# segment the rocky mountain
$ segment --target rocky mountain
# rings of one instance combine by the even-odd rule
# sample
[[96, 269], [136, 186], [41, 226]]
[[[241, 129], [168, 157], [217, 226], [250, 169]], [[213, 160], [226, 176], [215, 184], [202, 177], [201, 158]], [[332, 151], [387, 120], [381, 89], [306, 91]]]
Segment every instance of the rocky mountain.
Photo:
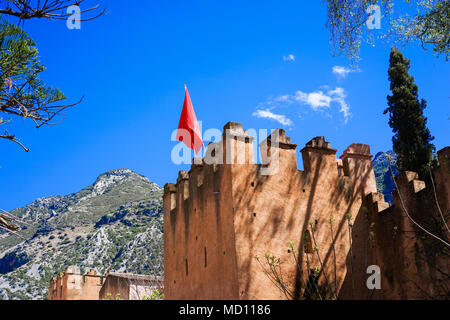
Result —
[[[385, 152], [380, 152], [376, 154], [373, 160], [373, 166], [376, 179], [377, 187], [378, 191], [384, 195], [386, 202], [393, 203], [392, 191], [396, 188], [392, 177], [392, 173], [393, 173], [395, 177], [398, 173], [396, 166], [396, 162], [397, 158], [396, 154], [392, 151]], [[388, 156], [390, 157], [392, 172], [390, 171], [389, 167], [389, 163]]]
[[92, 185], [76, 193], [65, 196], [41, 198], [26, 206], [10, 212], [25, 222], [20, 233], [26, 240], [0, 231], [0, 299], [46, 299], [50, 279], [70, 265], [78, 265], [83, 273], [92, 268], [102, 274], [109, 270], [146, 274], [163, 275], [163, 240], [162, 189], [144, 177], [128, 169], [118, 169], [101, 174]]

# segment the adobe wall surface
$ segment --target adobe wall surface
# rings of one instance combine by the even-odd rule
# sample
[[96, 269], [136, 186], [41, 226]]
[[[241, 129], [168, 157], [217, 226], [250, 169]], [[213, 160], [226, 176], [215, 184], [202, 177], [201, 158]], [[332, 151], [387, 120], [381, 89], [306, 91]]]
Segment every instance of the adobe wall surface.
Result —
[[[304, 172], [297, 169], [296, 145], [283, 141], [275, 152], [279, 152], [279, 173], [263, 177], [258, 173], [259, 167], [248, 168], [234, 167], [233, 183], [235, 210], [235, 226], [236, 248], [238, 255], [239, 285], [240, 299], [287, 299], [279, 289], [266, 290], [273, 287], [254, 256], [263, 257], [267, 251], [283, 261], [284, 282], [288, 285], [295, 298], [300, 298], [301, 294], [300, 285], [306, 282], [307, 269], [321, 268], [319, 258], [321, 259], [329, 284], [339, 292], [348, 270], [347, 261], [347, 254], [350, 248], [348, 237], [347, 213], [356, 218], [360, 211], [363, 197], [376, 189], [369, 147], [364, 145], [353, 145], [357, 150], [346, 150], [342, 158], [342, 175], [338, 175], [338, 162], [336, 158], [336, 152], [322, 137], [311, 140], [301, 151], [303, 160]], [[319, 254], [314, 251], [298, 255], [298, 262], [304, 274], [300, 273], [288, 244], [291, 240], [302, 253], [306, 240], [304, 236], [306, 229]], [[331, 232], [330, 217], [333, 221], [333, 239], [336, 245], [333, 251]], [[314, 224], [315, 231], [312, 233], [310, 222]], [[320, 285], [324, 285], [325, 278], [321, 277]], [[336, 278], [334, 271], [336, 259]], [[286, 138], [281, 135], [280, 139]]]
[[187, 299], [238, 299], [238, 287], [232, 211], [231, 169], [229, 165], [220, 166], [210, 165], [194, 165], [189, 175], [185, 172], [180, 172], [177, 185], [166, 185], [164, 200], [164, 236], [165, 246], [164, 257], [165, 273], [164, 286], [166, 298]]
[[70, 266], [62, 273], [51, 279], [50, 283], [48, 300], [88, 300], [111, 299], [110, 294], [114, 300], [119, 294], [121, 300], [139, 300], [146, 296], [150, 296], [156, 288], [162, 293], [164, 292], [163, 281], [161, 277], [155, 277], [144, 275], [137, 275], [133, 274], [108, 272], [105, 276], [100, 276], [93, 270], [82, 276], [79, 268], [75, 266]]
[[119, 294], [121, 299], [129, 300], [129, 288], [128, 284], [124, 283], [123, 282], [121, 278], [112, 276], [108, 276], [107, 278], [106, 276], [105, 282], [101, 289], [100, 288], [99, 297], [101, 299], [109, 299], [108, 295], [111, 295], [112, 299], [115, 299]]
[[[334, 149], [321, 137], [314, 138], [302, 150], [304, 172], [297, 169], [296, 147], [281, 129], [276, 131], [261, 145], [264, 164], [255, 164], [252, 140], [238, 123], [227, 123], [222, 142], [210, 144], [205, 159], [197, 159], [189, 172], [180, 172], [177, 184], [166, 184], [164, 197], [165, 255], [165, 291], [167, 299], [282, 299], [286, 298], [264, 273], [262, 264], [258, 262], [255, 256], [262, 258], [267, 251], [281, 259], [285, 283], [298, 299], [301, 293], [301, 282], [306, 280], [307, 269], [321, 268], [315, 250], [302, 254], [305, 243], [304, 235], [312, 221], [315, 226], [314, 237], [328, 281], [340, 291], [349, 268], [348, 253], [350, 249], [347, 216], [355, 218], [360, 214], [364, 197], [376, 190], [369, 146], [360, 144], [352, 144], [338, 160]], [[306, 274], [300, 273], [288, 244], [291, 240], [300, 251], [299, 262]], [[332, 251], [330, 217], [333, 218], [333, 239], [336, 245]], [[223, 164], [214, 161], [227, 159]], [[265, 174], [271, 171], [277, 173], [270, 175]]]
[[115, 276], [107, 276], [101, 289], [99, 293], [99, 299], [109, 299], [111, 294], [111, 299], [116, 299], [118, 296], [122, 299], [129, 300], [129, 285], [125, 279]]
[[141, 300], [145, 297], [149, 297], [156, 288], [162, 293], [164, 292], [163, 285], [163, 280], [159, 278], [155, 278], [149, 281], [149, 276], [120, 274], [116, 274], [112, 273], [107, 275], [99, 294], [99, 299], [115, 299], [118, 297], [125, 300]]

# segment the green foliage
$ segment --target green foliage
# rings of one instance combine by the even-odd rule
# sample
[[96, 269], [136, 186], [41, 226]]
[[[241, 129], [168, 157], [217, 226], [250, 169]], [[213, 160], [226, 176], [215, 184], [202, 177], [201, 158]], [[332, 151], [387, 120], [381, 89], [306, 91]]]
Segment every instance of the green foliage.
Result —
[[[260, 259], [258, 255], [254, 256], [262, 269], [263, 274], [273, 283], [288, 300], [295, 299], [317, 300], [330, 299], [336, 299], [331, 286], [324, 272], [322, 273], [323, 265], [319, 255], [319, 249], [314, 240], [314, 253], [319, 257], [320, 266], [312, 267], [309, 262], [308, 254], [305, 255], [307, 263], [307, 267], [306, 272], [303, 268], [298, 255], [300, 252], [296, 247], [293, 241], [288, 241], [289, 251], [297, 267], [300, 277], [298, 289], [290, 286], [286, 281], [289, 277], [285, 275], [282, 268], [285, 262], [278, 257], [268, 252], [264, 254], [264, 259]], [[322, 275], [325, 279], [323, 285], [319, 285], [319, 279]]]
[[399, 173], [396, 166], [397, 156], [394, 152], [390, 150], [391, 151], [377, 153], [373, 161], [373, 167], [375, 175], [377, 188], [378, 192], [383, 194], [386, 202], [393, 204], [393, 197], [392, 193], [395, 188], [395, 184], [391, 173], [389, 167], [389, 161], [395, 177]]
[[[334, 54], [346, 54], [349, 59], [355, 64], [359, 59], [360, 48], [363, 36], [370, 35], [366, 30], [365, 22], [367, 21], [369, 15], [367, 14], [366, 9], [371, 5], [376, 4], [376, 0], [349, 1], [333, 0], [327, 0], [327, 27], [330, 33], [330, 41]], [[385, 12], [389, 11], [390, 9], [388, 0], [381, 1]]]
[[[45, 67], [39, 61], [38, 51], [34, 42], [24, 31], [17, 26], [3, 19], [0, 23], [0, 116], [0, 125], [4, 125], [12, 120], [11, 119], [5, 120], [2, 116], [17, 117], [21, 117], [33, 119], [38, 127], [51, 121], [58, 112], [58, 107], [54, 107], [49, 105], [67, 98], [58, 90], [46, 85], [39, 77], [40, 73], [44, 71]], [[7, 133], [0, 137], [17, 142], [15, 137]]]
[[289, 247], [293, 254], [298, 254], [299, 252], [299, 251], [296, 247], [293, 241], [289, 241], [288, 244]]
[[411, 42], [415, 41], [420, 43], [423, 48], [428, 45], [432, 47], [434, 53], [438, 56], [443, 54], [448, 61], [450, 50], [450, 1], [446, 0], [421, 0], [417, 1], [417, 14], [413, 15], [404, 15], [392, 22], [391, 35], [403, 43]]
[[99, 299], [102, 300], [125, 300], [121, 298], [121, 294], [120, 293], [116, 294], [115, 298], [112, 293], [107, 293], [106, 298]]
[[155, 289], [150, 296], [144, 296], [143, 295], [142, 300], [164, 300], [165, 297], [164, 294], [157, 289]]
[[397, 156], [397, 167], [400, 172], [405, 170], [417, 172], [422, 179], [427, 179], [427, 172], [434, 162], [433, 155], [435, 148], [431, 141], [434, 139], [426, 126], [427, 118], [422, 114], [427, 104], [423, 98], [419, 102], [418, 93], [418, 87], [414, 82], [414, 78], [409, 75], [410, 61], [404, 57], [399, 50], [393, 48], [391, 52], [389, 60], [390, 64], [388, 72], [392, 94], [387, 97], [388, 103], [388, 107], [383, 114], [389, 113], [389, 124], [394, 133], [393, 140], [393, 149]]
[[[371, 222], [369, 226], [369, 242], [370, 240], [373, 244], [375, 240], [375, 230], [374, 232], [375, 223], [373, 222]], [[396, 229], [396, 228], [397, 227], [393, 228]]]
[[292, 291], [286, 284], [283, 279], [283, 275], [282, 266], [283, 263], [280, 258], [268, 252], [264, 254], [264, 258], [263, 262], [258, 256], [254, 256], [256, 260], [262, 268], [264, 275], [269, 278], [272, 283], [279, 288], [279, 289], [284, 295], [288, 299], [293, 299], [294, 296]]
[[[367, 43], [374, 46], [375, 40], [390, 40], [396, 43], [403, 44], [417, 42], [423, 47], [431, 46], [437, 56], [443, 54], [448, 60], [450, 44], [449, 38], [450, 30], [450, 1], [434, 0], [418, 0], [414, 1], [404, 0], [404, 4], [398, 4], [394, 10], [394, 0], [327, 0], [327, 27], [330, 33], [330, 40], [335, 54], [346, 54], [354, 65], [360, 58], [360, 48], [362, 39], [366, 39]], [[379, 5], [382, 17], [380, 30], [375, 29], [369, 30], [366, 24], [370, 14], [366, 10], [372, 5]]]
[[310, 226], [312, 231], [315, 231], [317, 226], [316, 222], [311, 220], [309, 223]]

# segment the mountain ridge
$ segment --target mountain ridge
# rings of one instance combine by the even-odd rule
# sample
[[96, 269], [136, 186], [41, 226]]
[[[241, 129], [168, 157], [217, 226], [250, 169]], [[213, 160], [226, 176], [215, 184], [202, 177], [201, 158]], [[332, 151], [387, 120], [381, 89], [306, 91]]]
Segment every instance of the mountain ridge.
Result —
[[0, 299], [46, 299], [49, 280], [68, 265], [78, 265], [82, 271], [92, 268], [102, 274], [109, 270], [146, 274], [163, 275], [162, 250], [163, 246], [162, 195], [162, 188], [145, 177], [129, 169], [120, 168], [107, 171], [99, 175], [93, 183], [80, 191], [63, 196], [52, 196], [39, 198], [24, 207], [15, 209], [11, 213], [28, 223], [22, 227], [21, 234], [28, 240], [24, 241], [4, 232], [0, 233]]
[[[393, 205], [393, 197], [392, 193], [395, 188], [395, 184], [392, 175], [396, 176], [398, 173], [396, 166], [397, 156], [392, 150], [385, 152], [378, 152], [375, 156], [372, 161], [376, 180], [377, 190], [384, 195], [385, 201]], [[389, 166], [389, 160], [392, 168], [392, 174], [389, 167]]]

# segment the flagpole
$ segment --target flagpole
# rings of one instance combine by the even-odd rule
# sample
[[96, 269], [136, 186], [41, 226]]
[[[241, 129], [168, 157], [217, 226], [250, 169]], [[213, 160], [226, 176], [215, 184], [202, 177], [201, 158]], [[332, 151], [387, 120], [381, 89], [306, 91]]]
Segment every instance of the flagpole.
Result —
[[204, 153], [203, 157], [207, 156], [206, 155], [206, 148], [202, 140], [203, 150], [204, 148]]

